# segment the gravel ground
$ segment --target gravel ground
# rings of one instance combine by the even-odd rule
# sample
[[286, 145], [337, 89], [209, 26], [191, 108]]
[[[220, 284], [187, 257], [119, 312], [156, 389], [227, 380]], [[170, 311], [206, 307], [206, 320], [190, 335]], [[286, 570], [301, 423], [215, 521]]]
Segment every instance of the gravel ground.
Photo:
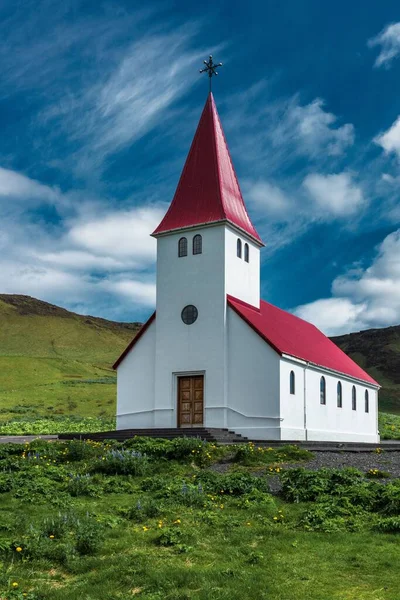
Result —
[[293, 463], [285, 465], [286, 468], [303, 466], [308, 469], [313, 470], [317, 470], [323, 467], [333, 468], [354, 467], [365, 472], [371, 469], [377, 469], [388, 472], [393, 477], [400, 477], [400, 451], [390, 452], [385, 453], [384, 451], [380, 454], [373, 452], [363, 452], [359, 453], [351, 452], [314, 452], [314, 458], [307, 462], [303, 462], [295, 464]]
[[[304, 467], [311, 470], [317, 470], [324, 467], [331, 468], [336, 468], [353, 467], [365, 472], [371, 469], [377, 469], [388, 472], [393, 477], [400, 477], [400, 451], [383, 452], [380, 454], [373, 452], [336, 452], [322, 451], [324, 452], [313, 451], [313, 458], [309, 461], [304, 461], [297, 463], [282, 463], [281, 467], [288, 468]], [[232, 464], [231, 460], [227, 459], [225, 461], [215, 464], [210, 468], [221, 473], [227, 472]], [[265, 472], [265, 468], [259, 472], [260, 474]]]

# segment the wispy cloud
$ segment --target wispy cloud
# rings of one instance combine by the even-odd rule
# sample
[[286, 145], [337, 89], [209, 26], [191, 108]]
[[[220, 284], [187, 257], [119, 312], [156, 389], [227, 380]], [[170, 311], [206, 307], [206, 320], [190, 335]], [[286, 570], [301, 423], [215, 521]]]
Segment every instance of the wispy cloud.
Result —
[[388, 25], [376, 36], [368, 40], [368, 46], [372, 48], [379, 46], [380, 48], [380, 52], [374, 63], [374, 67], [381, 67], [390, 68], [392, 62], [400, 53], [400, 23], [396, 22]]
[[389, 129], [375, 137], [374, 142], [382, 147], [386, 153], [395, 153], [400, 158], [400, 115], [393, 124], [389, 128]]
[[344, 217], [358, 213], [365, 204], [365, 199], [361, 189], [352, 179], [351, 174], [345, 173], [323, 175], [315, 173], [308, 174], [302, 183], [324, 215], [328, 220], [331, 216], [338, 217]]

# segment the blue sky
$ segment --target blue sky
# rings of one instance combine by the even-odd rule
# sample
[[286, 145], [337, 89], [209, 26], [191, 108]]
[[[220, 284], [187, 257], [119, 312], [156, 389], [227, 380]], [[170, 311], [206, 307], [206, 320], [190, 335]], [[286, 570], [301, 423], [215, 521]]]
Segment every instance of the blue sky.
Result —
[[214, 82], [214, 94], [249, 212], [266, 244], [262, 257], [262, 297], [313, 322], [329, 335], [400, 323], [400, 11], [397, 1], [323, 3], [318, 0], [182, 2], [89, 1], [5, 0], [0, 4], [0, 257], [0, 292], [31, 295], [81, 313], [128, 321], [145, 320], [155, 305], [155, 242], [149, 235], [161, 219], [173, 194], [207, 94], [207, 80], [197, 72], [210, 53], [224, 64]]

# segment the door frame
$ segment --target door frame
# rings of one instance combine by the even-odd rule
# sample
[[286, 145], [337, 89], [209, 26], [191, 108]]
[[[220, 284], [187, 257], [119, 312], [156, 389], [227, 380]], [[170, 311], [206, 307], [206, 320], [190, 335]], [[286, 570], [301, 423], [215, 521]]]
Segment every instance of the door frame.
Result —
[[178, 379], [181, 377], [190, 377], [203, 376], [203, 423], [202, 427], [205, 427], [205, 419], [206, 411], [205, 413], [206, 403], [206, 370], [200, 370], [198, 371], [188, 371], [176, 372], [172, 373], [172, 392], [174, 400], [174, 408], [176, 416], [175, 421], [177, 428], [186, 428], [197, 427], [193, 424], [188, 426], [183, 426], [183, 427], [179, 425], [179, 383]]

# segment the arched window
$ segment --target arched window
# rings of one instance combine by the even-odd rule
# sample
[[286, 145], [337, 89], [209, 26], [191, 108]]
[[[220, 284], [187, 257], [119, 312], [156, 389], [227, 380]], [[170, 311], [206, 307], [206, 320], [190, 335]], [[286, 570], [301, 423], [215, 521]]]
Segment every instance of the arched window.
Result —
[[237, 257], [242, 258], [242, 243], [240, 239], [238, 237], [237, 242]]
[[291, 371], [290, 374], [290, 394], [295, 394], [295, 376], [294, 371]]
[[369, 395], [368, 390], [365, 390], [365, 412], [368, 413], [369, 413]]
[[187, 238], [185, 237], [183, 237], [179, 239], [178, 246], [178, 255], [179, 257], [183, 257], [187, 256]]
[[245, 242], [244, 249], [244, 258], [245, 262], [249, 262], [249, 245], [246, 243]]
[[194, 236], [193, 241], [193, 254], [201, 254], [202, 252], [202, 236], [198, 234]]
[[356, 394], [356, 389], [354, 385], [352, 388], [352, 410], [356, 410], [356, 401], [357, 403]]
[[339, 381], [337, 385], [337, 407], [342, 408], [342, 385], [340, 381]]
[[322, 376], [320, 380], [320, 404], [325, 405], [326, 403], [326, 382], [324, 377]]

